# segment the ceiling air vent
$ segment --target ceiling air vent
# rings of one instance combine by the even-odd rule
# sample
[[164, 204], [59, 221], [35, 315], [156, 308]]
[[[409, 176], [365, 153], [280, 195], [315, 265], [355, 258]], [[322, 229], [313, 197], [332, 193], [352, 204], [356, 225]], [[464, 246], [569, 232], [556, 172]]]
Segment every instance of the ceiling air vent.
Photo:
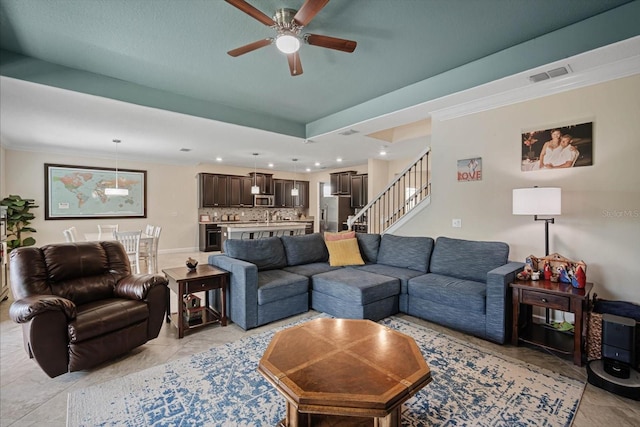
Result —
[[530, 76], [529, 79], [531, 82], [535, 83], [568, 74], [572, 70], [568, 65], [565, 67], [560, 67], [533, 75]]
[[541, 72], [543, 73], [536, 74], [529, 77], [530, 81], [534, 83], [535, 83], [546, 80], [550, 78], [548, 74], [545, 72]]
[[353, 135], [354, 134], [359, 132], [350, 128], [349, 130], [339, 133], [340, 135], [347, 136]]
[[568, 70], [564, 67], [561, 67], [554, 69], [547, 72], [550, 78], [551, 77], [552, 78], [567, 74], [568, 74]]
[[193, 149], [186, 148], [182, 148], [178, 151], [185, 152], [189, 152]]

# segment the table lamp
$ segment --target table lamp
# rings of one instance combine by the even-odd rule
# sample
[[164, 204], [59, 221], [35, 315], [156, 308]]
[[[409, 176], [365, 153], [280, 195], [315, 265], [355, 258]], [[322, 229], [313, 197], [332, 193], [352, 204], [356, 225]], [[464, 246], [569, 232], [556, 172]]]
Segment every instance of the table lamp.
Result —
[[549, 254], [549, 223], [554, 223], [554, 218], [538, 218], [539, 215], [548, 216], [561, 214], [561, 188], [555, 187], [536, 187], [530, 188], [513, 189], [513, 200], [512, 213], [515, 215], [533, 215], [535, 221], [545, 221], [545, 256]]

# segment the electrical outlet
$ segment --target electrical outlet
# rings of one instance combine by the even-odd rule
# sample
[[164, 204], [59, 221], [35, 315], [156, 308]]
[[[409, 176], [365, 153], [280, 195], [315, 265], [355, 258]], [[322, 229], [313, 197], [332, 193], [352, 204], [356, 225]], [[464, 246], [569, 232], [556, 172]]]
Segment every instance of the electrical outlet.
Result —
[[462, 227], [462, 223], [461, 219], [452, 219], [452, 227], [456, 228], [460, 228]]

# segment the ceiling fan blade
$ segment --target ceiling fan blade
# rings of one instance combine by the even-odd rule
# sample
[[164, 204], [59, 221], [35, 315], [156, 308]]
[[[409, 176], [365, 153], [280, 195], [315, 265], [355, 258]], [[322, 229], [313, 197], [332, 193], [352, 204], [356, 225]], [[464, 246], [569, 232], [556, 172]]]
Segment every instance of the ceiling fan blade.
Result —
[[292, 76], [297, 76], [302, 74], [303, 72], [300, 60], [299, 53], [300, 52], [295, 52], [287, 55], [288, 62], [289, 64], [290, 72]]
[[325, 7], [329, 0], [306, 0], [305, 2], [295, 15], [294, 20], [298, 26], [306, 26], [316, 15], [321, 10]]
[[255, 19], [268, 26], [272, 26], [276, 25], [275, 21], [270, 17], [265, 14], [253, 6], [248, 3], [244, 0], [224, 0], [228, 3], [254, 18]]
[[322, 35], [310, 34], [305, 34], [304, 37], [305, 42], [311, 45], [332, 49], [350, 53], [354, 51], [357, 45], [357, 42], [349, 40]]
[[231, 56], [236, 57], [250, 52], [263, 47], [270, 45], [273, 41], [270, 37], [265, 39], [259, 40], [229, 51], [227, 53]]

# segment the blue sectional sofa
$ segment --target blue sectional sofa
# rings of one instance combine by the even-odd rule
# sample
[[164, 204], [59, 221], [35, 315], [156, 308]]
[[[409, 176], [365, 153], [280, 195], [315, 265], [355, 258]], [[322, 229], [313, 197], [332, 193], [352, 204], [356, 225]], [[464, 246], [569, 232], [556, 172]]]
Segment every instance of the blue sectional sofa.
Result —
[[332, 268], [329, 262], [329, 253], [321, 234], [315, 233], [310, 235], [274, 237], [256, 240], [226, 240], [223, 254], [209, 256], [209, 263], [230, 272], [228, 311], [231, 320], [244, 329], [249, 329], [313, 309], [341, 318], [362, 318], [377, 320], [401, 312], [431, 321], [503, 344], [509, 338], [510, 312], [509, 284], [523, 268], [523, 263], [508, 261], [509, 246], [505, 243], [473, 241], [440, 237], [436, 240], [429, 237], [414, 237], [356, 233], [358, 248], [364, 264]]

